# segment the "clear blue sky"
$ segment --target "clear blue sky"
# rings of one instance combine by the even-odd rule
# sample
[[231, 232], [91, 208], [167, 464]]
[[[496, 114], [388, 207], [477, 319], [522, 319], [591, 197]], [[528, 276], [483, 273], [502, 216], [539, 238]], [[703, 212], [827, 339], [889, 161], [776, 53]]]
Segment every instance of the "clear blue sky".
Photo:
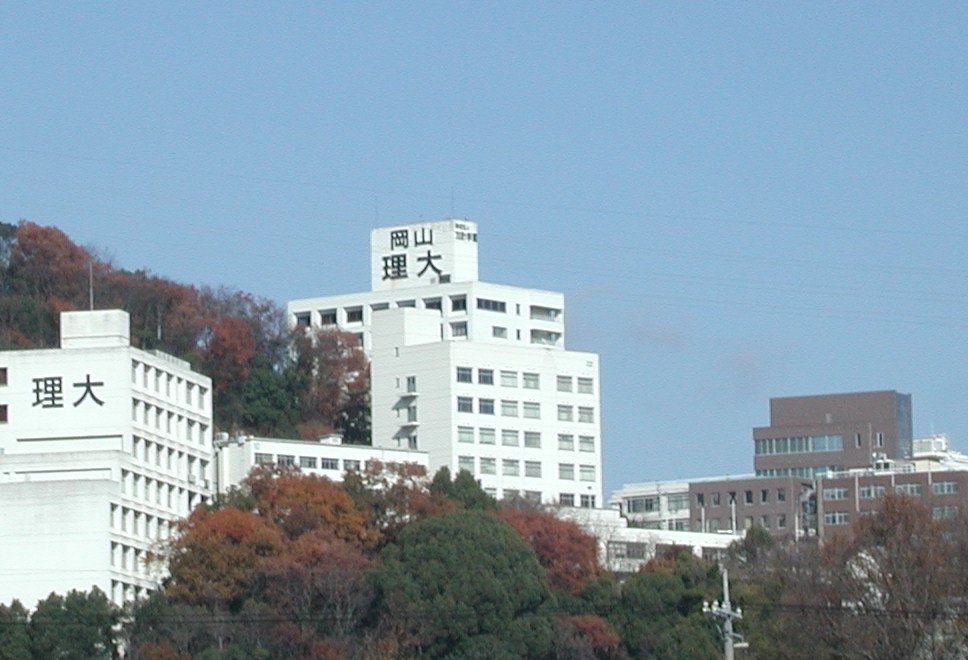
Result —
[[945, 3], [231, 3], [0, 2], [0, 221], [54, 225], [128, 269], [142, 268], [185, 283], [227, 285], [277, 300], [366, 290], [369, 228], [455, 214], [480, 223], [481, 279], [565, 292], [569, 347], [601, 353], [606, 493], [630, 481], [748, 472], [752, 466], [751, 427], [768, 423], [768, 397], [891, 388], [913, 394], [915, 433], [949, 432], [958, 448], [968, 449], [968, 193], [968, 3]]

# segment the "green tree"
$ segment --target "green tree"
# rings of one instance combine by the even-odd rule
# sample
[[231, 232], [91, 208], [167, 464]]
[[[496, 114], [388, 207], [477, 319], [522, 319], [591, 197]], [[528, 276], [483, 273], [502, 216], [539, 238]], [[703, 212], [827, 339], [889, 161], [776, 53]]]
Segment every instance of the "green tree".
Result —
[[471, 473], [465, 470], [460, 470], [455, 478], [451, 480], [449, 468], [441, 467], [435, 474], [430, 486], [430, 493], [447, 498], [468, 510], [495, 511], [498, 507], [496, 500], [486, 493]]
[[18, 600], [14, 600], [9, 607], [0, 603], [0, 660], [28, 660], [32, 659], [28, 624], [29, 622], [28, 612]]
[[102, 591], [95, 587], [89, 592], [70, 591], [65, 598], [53, 593], [45, 599], [39, 602], [31, 617], [29, 626], [33, 656], [39, 658], [60, 658], [66, 660], [88, 660], [96, 658], [111, 658], [116, 651], [115, 627], [119, 619], [119, 612]]
[[620, 606], [613, 621], [618, 628], [627, 652], [635, 657], [690, 658], [716, 657], [719, 652], [719, 642], [713, 622], [702, 614], [702, 601], [722, 597], [718, 592], [720, 575], [717, 565], [699, 560], [687, 549], [673, 551], [671, 555], [653, 559], [637, 574], [627, 580], [622, 589]]
[[421, 520], [406, 527], [396, 542], [383, 549], [382, 564], [373, 570], [385, 630], [398, 638], [408, 653], [433, 657], [542, 657], [550, 651], [552, 621], [550, 614], [551, 596], [544, 573], [531, 550], [507, 524], [484, 512], [459, 511]]

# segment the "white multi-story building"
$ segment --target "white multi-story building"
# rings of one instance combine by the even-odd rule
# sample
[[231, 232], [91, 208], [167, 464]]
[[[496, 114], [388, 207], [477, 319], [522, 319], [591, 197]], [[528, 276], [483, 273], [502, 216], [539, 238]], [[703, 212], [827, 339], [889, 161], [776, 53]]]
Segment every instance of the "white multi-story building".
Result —
[[130, 346], [128, 313], [119, 310], [61, 313], [61, 348], [0, 352], [0, 603], [17, 597], [29, 607], [52, 592], [99, 587], [117, 604], [143, 595], [158, 586], [158, 570], [146, 561], [149, 553], [172, 534], [172, 524], [210, 496], [213, 458], [211, 380], [193, 371], [187, 362], [157, 351], [147, 352]]
[[377, 229], [371, 232], [371, 292], [290, 301], [288, 310], [293, 325], [317, 328], [331, 326], [356, 333], [371, 359], [373, 446], [426, 450], [432, 472], [445, 465], [454, 473], [468, 469], [496, 497], [516, 496], [573, 506], [602, 506], [601, 447], [598, 356], [564, 349], [564, 298], [560, 293], [478, 282], [477, 224], [461, 219]]

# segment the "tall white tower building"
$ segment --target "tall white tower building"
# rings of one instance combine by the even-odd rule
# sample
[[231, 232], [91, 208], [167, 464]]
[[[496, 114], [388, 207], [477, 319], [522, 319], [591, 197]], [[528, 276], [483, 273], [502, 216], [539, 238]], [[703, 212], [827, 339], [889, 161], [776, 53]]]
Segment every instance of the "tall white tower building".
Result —
[[316, 328], [334, 326], [356, 334], [371, 360], [373, 446], [417, 449], [428, 452], [431, 473], [446, 465], [454, 474], [463, 468], [476, 476], [486, 491], [497, 497], [519, 496], [547, 503], [589, 507], [602, 506], [601, 447], [598, 355], [565, 350], [563, 294], [478, 281], [478, 225], [466, 220], [447, 220], [376, 229], [371, 232], [371, 291], [290, 301], [287, 308], [293, 325]]
[[72, 589], [87, 590], [96, 585], [117, 603], [141, 596], [158, 586], [159, 576], [145, 559], [157, 543], [170, 537], [173, 522], [188, 515], [195, 506], [210, 497], [213, 459], [211, 380], [193, 371], [188, 363], [164, 353], [143, 351], [129, 346], [129, 314], [118, 310], [67, 312], [61, 314], [61, 348], [0, 352], [0, 603], [18, 598], [29, 608], [52, 591], [63, 594]]

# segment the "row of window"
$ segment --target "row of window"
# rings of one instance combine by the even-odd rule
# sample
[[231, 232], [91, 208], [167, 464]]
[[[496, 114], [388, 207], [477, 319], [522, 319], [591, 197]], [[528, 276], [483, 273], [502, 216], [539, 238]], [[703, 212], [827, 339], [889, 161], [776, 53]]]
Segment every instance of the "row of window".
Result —
[[[644, 513], [657, 512], [661, 510], [661, 503], [659, 495], [650, 496], [634, 497], [625, 499], [625, 509], [627, 513]], [[666, 507], [668, 511], [676, 511], [687, 510], [689, 507], [689, 497], [688, 493], [673, 493], [665, 496], [666, 500]]]
[[[558, 321], [561, 315], [561, 309], [530, 305], [530, 319], [546, 321]], [[502, 313], [507, 313], [507, 302], [483, 298], [476, 298], [477, 309]], [[362, 323], [364, 319], [364, 306], [358, 305], [343, 308], [345, 323]], [[340, 322], [337, 308], [319, 309], [320, 324], [324, 326], [336, 325]], [[467, 295], [448, 296], [450, 312], [465, 312], [467, 308]], [[423, 308], [443, 311], [443, 300], [440, 296], [422, 299]], [[300, 312], [295, 314], [296, 325], [307, 328], [311, 322], [310, 312]], [[391, 303], [399, 308], [417, 308], [417, 299], [404, 299]], [[371, 311], [379, 311], [391, 308], [390, 301], [370, 304]], [[521, 315], [521, 305], [516, 304], [516, 314]]]
[[[285, 454], [255, 453], [254, 460], [256, 465], [269, 465], [274, 464], [284, 466], [298, 467], [306, 469], [340, 470], [340, 459], [329, 457], [297, 456]], [[343, 459], [342, 463], [344, 472], [354, 471], [359, 472], [362, 466], [361, 461], [353, 459]]]
[[110, 509], [110, 529], [153, 541], [163, 541], [169, 539], [172, 533], [172, 522], [165, 518], [153, 515], [128, 507], [111, 504]]
[[207, 388], [157, 367], [132, 359], [131, 368], [131, 382], [135, 385], [152, 391], [156, 394], [170, 399], [175, 402], [204, 411], [207, 392]]
[[132, 398], [132, 404], [131, 417], [132, 421], [153, 429], [159, 433], [190, 444], [206, 444], [209, 429], [207, 425], [185, 416], [136, 398]]
[[[858, 499], [874, 499], [884, 496], [886, 489], [885, 485], [864, 485], [858, 487]], [[932, 493], [936, 495], [957, 494], [959, 484], [955, 481], [942, 481], [931, 484]], [[846, 500], [849, 496], [849, 489], [845, 487], [831, 487], [823, 489], [823, 500], [828, 501]], [[895, 484], [894, 492], [911, 496], [922, 496], [922, 484], [917, 483]]]
[[[463, 455], [458, 457], [458, 470], [464, 470], [474, 475], [497, 475], [498, 459], [491, 457], [478, 457]], [[515, 459], [500, 459], [501, 472], [502, 476], [522, 476], [521, 467], [522, 461]], [[558, 478], [562, 480], [576, 480], [576, 465], [571, 463], [558, 463]], [[523, 476], [538, 478], [542, 477], [542, 461], [531, 461], [525, 460]], [[594, 465], [578, 465], [578, 480], [594, 482], [596, 478], [596, 470]], [[475, 470], [476, 465], [479, 465], [479, 471]]]
[[198, 478], [203, 478], [207, 472], [208, 461], [196, 457], [183, 451], [133, 435], [131, 449], [131, 453], [133, 457], [142, 461], [146, 464], [160, 468], [176, 475], [192, 475]]
[[111, 567], [144, 575], [148, 575], [147, 557], [148, 553], [142, 549], [115, 542], [111, 542], [111, 546], [110, 563]]
[[[519, 408], [519, 402], [514, 400], [501, 400], [501, 416], [510, 417], [521, 417], [533, 419], [540, 419], [541, 415], [539, 402], [526, 402]], [[570, 405], [557, 405], [557, 417], [558, 421], [570, 422], [575, 420], [575, 407]], [[488, 398], [478, 398], [477, 413], [491, 415], [495, 414], [495, 400]], [[474, 397], [457, 396], [457, 412], [474, 413]], [[588, 423], [594, 423], [594, 407], [578, 406], [577, 422]]]
[[755, 473], [756, 477], [787, 477], [791, 476], [801, 478], [809, 478], [834, 472], [841, 472], [845, 469], [843, 465], [829, 465], [825, 466], [791, 467], [780, 468], [757, 469]]
[[[758, 520], [751, 516], [746, 516], [743, 521], [743, 529], [751, 529], [755, 523], [766, 529], [772, 529], [771, 525], [775, 523], [775, 529], [785, 529], [787, 526], [787, 517], [785, 513], [779, 513], [772, 517], [768, 514], [764, 514], [759, 516]], [[725, 519], [726, 527], [721, 527], [721, 519], [713, 517], [706, 520], [706, 529], [701, 531], [716, 532], [725, 529], [731, 529], [731, 523], [730, 519]], [[697, 520], [696, 529], [702, 529], [701, 520]]]
[[[576, 377], [565, 375], [557, 375], [556, 380], [557, 392], [574, 392], [589, 394], [594, 394], [594, 379], [590, 377]], [[519, 379], [519, 372], [510, 370], [499, 370], [499, 385], [506, 387], [518, 387]], [[521, 386], [526, 389], [540, 389], [540, 374], [531, 372], [522, 372], [521, 377]], [[477, 384], [495, 385], [495, 369], [477, 368]], [[474, 369], [470, 367], [458, 366], [456, 370], [456, 381], [462, 383], [474, 383]]]
[[[738, 491], [727, 491], [725, 500], [727, 505], [735, 504], [739, 503], [747, 505], [753, 505], [756, 501], [754, 497], [755, 491], [751, 489], [746, 489], [739, 500], [737, 497]], [[770, 489], [760, 489], [759, 494], [759, 504], [766, 504], [770, 502]], [[720, 506], [723, 500], [719, 492], [711, 493], [710, 501], [712, 507]], [[777, 488], [775, 494], [775, 501], [780, 502], [786, 501], [787, 495], [785, 488]], [[697, 505], [702, 508], [706, 503], [706, 498], [704, 493], [697, 493]]]
[[806, 453], [843, 451], [843, 435], [822, 435], [820, 436], [805, 436], [774, 438], [761, 438], [755, 440], [755, 455]]
[[[164, 481], [126, 470], [121, 470], [121, 493], [130, 497], [181, 513], [192, 510], [198, 502], [205, 499], [201, 493]], [[210, 485], [207, 480], [199, 478], [190, 473], [187, 480], [201, 489], [208, 489]]]

